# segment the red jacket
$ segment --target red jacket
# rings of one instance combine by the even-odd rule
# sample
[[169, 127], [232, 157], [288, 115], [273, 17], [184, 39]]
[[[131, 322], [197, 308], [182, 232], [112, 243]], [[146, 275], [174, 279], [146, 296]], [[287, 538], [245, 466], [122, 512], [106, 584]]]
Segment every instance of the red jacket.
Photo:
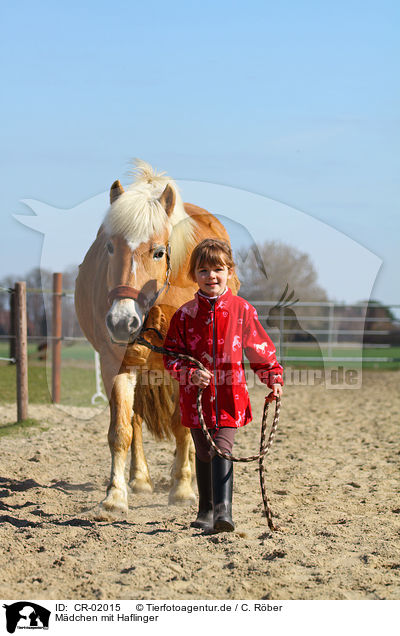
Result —
[[[186, 303], [173, 315], [164, 345], [168, 349], [192, 356], [200, 361], [213, 375], [211, 382], [203, 391], [202, 400], [204, 418], [208, 428], [223, 427], [240, 427], [251, 421], [252, 416], [242, 357], [244, 351], [251, 367], [261, 380], [270, 387], [275, 383], [283, 384], [283, 370], [276, 358], [274, 345], [259, 322], [256, 309], [244, 299], [234, 295], [229, 289], [213, 302], [197, 292], [193, 300]], [[180, 383], [180, 405], [183, 425], [190, 428], [201, 428], [197, 412], [196, 401], [198, 386], [191, 383], [190, 379], [197, 367], [188, 361], [163, 355], [165, 369]]]

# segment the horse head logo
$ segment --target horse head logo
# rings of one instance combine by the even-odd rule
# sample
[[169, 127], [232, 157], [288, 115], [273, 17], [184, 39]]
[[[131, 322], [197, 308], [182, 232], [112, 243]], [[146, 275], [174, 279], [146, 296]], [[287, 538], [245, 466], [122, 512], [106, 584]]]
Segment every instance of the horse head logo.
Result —
[[13, 634], [17, 628], [30, 629], [48, 629], [50, 616], [51, 612], [45, 608], [35, 603], [28, 601], [21, 601], [9, 605], [5, 604], [3, 606], [6, 611], [6, 626], [9, 633]]

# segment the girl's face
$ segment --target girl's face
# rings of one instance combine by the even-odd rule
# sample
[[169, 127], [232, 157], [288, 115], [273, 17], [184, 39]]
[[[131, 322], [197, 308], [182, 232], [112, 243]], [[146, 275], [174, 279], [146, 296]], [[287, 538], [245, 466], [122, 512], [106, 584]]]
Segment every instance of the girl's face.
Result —
[[206, 263], [200, 267], [196, 266], [195, 273], [196, 282], [203, 293], [209, 296], [216, 296], [222, 294], [226, 288], [228, 279], [230, 279], [232, 274], [226, 265], [219, 264], [213, 265]]

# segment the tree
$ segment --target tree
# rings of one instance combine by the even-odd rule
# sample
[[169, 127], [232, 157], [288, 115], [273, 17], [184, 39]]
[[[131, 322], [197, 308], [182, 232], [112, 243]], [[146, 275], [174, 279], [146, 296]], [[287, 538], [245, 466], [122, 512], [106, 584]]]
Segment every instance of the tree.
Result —
[[29, 335], [46, 337], [48, 324], [47, 317], [47, 309], [49, 305], [49, 299], [47, 294], [43, 294], [42, 290], [51, 288], [51, 272], [37, 267], [29, 271], [25, 277], [27, 289], [27, 302], [28, 331]]
[[[16, 280], [25, 280], [27, 289], [27, 314], [28, 336], [47, 338], [47, 333], [51, 331], [53, 297], [52, 299], [53, 275], [51, 271], [35, 267], [23, 276], [17, 277], [10, 276], [3, 278], [0, 282], [0, 287], [7, 288], [13, 288]], [[63, 273], [63, 289], [66, 294], [63, 298], [62, 309], [63, 336], [82, 336], [75, 312], [73, 295], [78, 268], [76, 266], [72, 266]], [[9, 322], [10, 296], [5, 292], [0, 295], [0, 333], [9, 333]]]
[[237, 253], [237, 272], [241, 283], [240, 294], [252, 301], [261, 300], [279, 302], [287, 285], [289, 293], [294, 292], [294, 297], [300, 301], [327, 301], [327, 293], [317, 284], [317, 273], [309, 255], [289, 245], [273, 241], [264, 243], [251, 249], [246, 248], [240, 249]]
[[[11, 294], [7, 292], [14, 287], [14, 279], [11, 277], [4, 277], [0, 282], [0, 288], [2, 288], [0, 291], [0, 335], [7, 335], [12, 331], [10, 323]], [[15, 352], [14, 350], [14, 354], [9, 357], [14, 357]]]
[[78, 266], [71, 266], [63, 272], [63, 289], [67, 295], [63, 299], [62, 307], [63, 335], [71, 337], [84, 337], [75, 313], [74, 296], [75, 283], [78, 272]]
[[[383, 305], [380, 301], [372, 300], [367, 301], [365, 309], [365, 321], [363, 343], [374, 344], [376, 343], [397, 346], [400, 344], [400, 323], [388, 306]], [[370, 332], [382, 332], [382, 335], [371, 333]]]
[[[308, 254], [302, 252], [296, 248], [277, 242], [266, 242], [259, 246], [255, 246], [251, 249], [244, 248], [237, 253], [237, 271], [241, 284], [239, 294], [247, 298], [250, 302], [259, 301], [269, 302], [261, 312], [261, 320], [267, 329], [274, 328], [278, 329], [282, 339], [285, 343], [292, 341], [307, 342], [319, 351], [319, 345], [317, 339], [308, 331], [321, 326], [319, 321], [313, 321], [312, 317], [319, 314], [321, 310], [316, 307], [302, 307], [296, 311], [295, 306], [297, 302], [312, 301], [323, 301], [327, 300], [326, 292], [317, 284], [317, 273]], [[300, 323], [297, 317], [298, 312], [302, 317]]]

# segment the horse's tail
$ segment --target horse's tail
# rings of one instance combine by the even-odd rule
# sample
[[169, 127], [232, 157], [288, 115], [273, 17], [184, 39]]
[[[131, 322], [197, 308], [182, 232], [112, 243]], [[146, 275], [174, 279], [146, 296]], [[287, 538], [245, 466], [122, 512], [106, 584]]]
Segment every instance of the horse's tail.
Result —
[[177, 395], [172, 380], [166, 384], [164, 381], [157, 383], [151, 375], [158, 372], [146, 371], [137, 375], [133, 411], [142, 417], [151, 433], [157, 440], [168, 439], [172, 438], [171, 422], [176, 406]]

